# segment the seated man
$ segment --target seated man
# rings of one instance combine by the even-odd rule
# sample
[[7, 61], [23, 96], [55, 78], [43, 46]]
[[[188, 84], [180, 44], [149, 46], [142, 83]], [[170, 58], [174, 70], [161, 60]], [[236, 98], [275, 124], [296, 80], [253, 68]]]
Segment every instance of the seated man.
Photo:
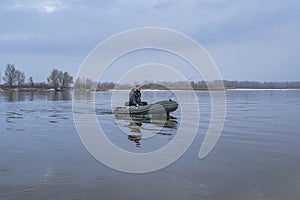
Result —
[[139, 85], [137, 85], [136, 88], [132, 89], [130, 93], [129, 94], [129, 106], [138, 106], [143, 105], [141, 106], [147, 105], [147, 102], [142, 102], [141, 99], [141, 92], [140, 94], [141, 86]]

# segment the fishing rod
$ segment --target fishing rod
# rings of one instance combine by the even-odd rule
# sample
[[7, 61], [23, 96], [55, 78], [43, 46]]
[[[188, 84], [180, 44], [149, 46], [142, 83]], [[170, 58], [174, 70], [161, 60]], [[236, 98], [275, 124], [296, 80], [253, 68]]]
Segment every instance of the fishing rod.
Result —
[[[170, 100], [174, 97], [177, 99], [175, 100], [178, 100], [173, 92], [172, 93], [172, 94], [168, 96], [170, 97], [166, 98]], [[187, 82], [187, 83], [195, 77], [191, 77], [185, 81]]]

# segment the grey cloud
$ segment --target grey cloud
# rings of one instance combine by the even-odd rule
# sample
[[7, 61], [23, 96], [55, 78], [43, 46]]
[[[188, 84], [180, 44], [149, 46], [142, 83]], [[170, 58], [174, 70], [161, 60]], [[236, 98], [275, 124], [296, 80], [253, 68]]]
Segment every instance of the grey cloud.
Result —
[[[27, 1], [23, 0], [15, 1], [3, 0], [0, 9], [0, 55], [9, 54], [17, 60], [19, 55], [36, 54], [51, 55], [68, 54], [66, 60], [79, 55], [83, 57], [97, 44], [113, 34], [133, 28], [148, 26], [166, 27], [180, 31], [192, 37], [210, 50], [212, 55], [220, 62], [220, 66], [228, 77], [238, 79], [243, 71], [241, 67], [242, 61], [232, 56], [238, 52], [240, 58], [251, 59], [247, 53], [239, 52], [243, 49], [251, 49], [250, 52], [261, 52], [261, 49], [268, 52], [268, 56], [255, 54], [257, 60], [252, 70], [277, 68], [286, 61], [285, 57], [290, 57], [289, 64], [298, 63], [297, 57], [288, 56], [300, 51], [299, 46], [300, 29], [299, 24], [300, 14], [299, 10], [300, 2], [296, 0], [285, 1], [281, 0], [276, 1], [270, 0], [232, 0], [228, 1], [222, 0], [199, 0], [182, 1], [176, 0], [170, 1], [166, 0], [144, 1], [139, 0], [131, 1], [120, 0], [108, 1], [85, 1], [81, 0], [59, 1], [58, 6], [64, 9], [58, 9], [52, 12], [38, 12], [33, 3], [45, 2], [47, 1]], [[48, 60], [54, 65], [61, 62], [67, 63], [63, 56], [59, 58], [63, 60]], [[281, 54], [274, 50], [275, 46], [283, 46], [284, 50]], [[14, 2], [24, 3], [23, 7], [13, 7]], [[285, 74], [286, 80], [293, 76]], [[276, 55], [275, 59], [270, 55]]]

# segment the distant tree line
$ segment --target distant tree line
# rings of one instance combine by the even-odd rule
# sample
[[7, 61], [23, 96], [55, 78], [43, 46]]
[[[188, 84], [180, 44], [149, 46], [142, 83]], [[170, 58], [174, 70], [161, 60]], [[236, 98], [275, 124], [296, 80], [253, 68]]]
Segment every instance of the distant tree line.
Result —
[[[220, 89], [220, 84], [224, 85], [225, 89], [300, 89], [300, 81], [296, 82], [267, 82], [245, 81], [231, 81], [225, 80], [223, 81], [217, 80], [212, 82], [198, 81], [197, 82], [193, 81], [189, 82], [183, 81], [171, 82], [167, 81], [159, 82], [153, 82], [147, 81], [140, 83], [143, 89], [157, 89], [161, 90], [176, 89], [189, 89], [193, 88], [195, 90], [208, 90], [208, 85], [213, 89]], [[135, 86], [132, 84], [121, 84], [110, 82], [93, 82], [91, 79], [77, 78], [74, 86], [78, 89], [84, 89], [100, 91], [106, 90], [117, 89], [130, 89]]]
[[[236, 88], [237, 89], [300, 89], [300, 81], [288, 82], [289, 81], [283, 82], [271, 82], [245, 81], [233, 81], [223, 80], [224, 87], [228, 89], [232, 88], [232, 89]], [[206, 82], [204, 81], [200, 81], [196, 82], [192, 81], [191, 83], [190, 81], [190, 85], [195, 88], [207, 88]], [[215, 85], [219, 85], [220, 81], [216, 81], [209, 83], [212, 87]]]
[[82, 78], [78, 77], [75, 81], [74, 87], [77, 89], [92, 90], [102, 91], [105, 90], [115, 89], [118, 84], [116, 84], [112, 82], [96, 82], [91, 79], [87, 78]]
[[[1, 88], [32, 88], [53, 89], [56, 91], [62, 91], [71, 88], [72, 84], [74, 83], [74, 87], [77, 89], [94, 90], [99, 91], [115, 89], [129, 89], [135, 86], [131, 84], [122, 84], [111, 82], [94, 82], [92, 79], [79, 77], [73, 82], [73, 77], [71, 76], [69, 72], [55, 69], [52, 70], [47, 78], [47, 82], [34, 82], [33, 78], [29, 77], [26, 82], [25, 73], [19, 70], [12, 64], [7, 64], [3, 75], [2, 77], [0, 72], [0, 81], [1, 79], [5, 82], [0, 82]], [[139, 84], [145, 89], [190, 89], [191, 87], [196, 90], [207, 90], [208, 86], [213, 89], [216, 88], [217, 90], [222, 83], [226, 89], [232, 88], [243, 89], [300, 89], [300, 81], [288, 82], [268, 82], [246, 81], [241, 81], [217, 80], [212, 82], [198, 81], [182, 81], [172, 82], [168, 81], [158, 82], [145, 81]]]
[[290, 82], [266, 82], [248, 81], [231, 81], [225, 80], [223, 82], [226, 88], [236, 88], [253, 89], [300, 89], [300, 81]]
[[25, 73], [17, 69], [16, 68], [13, 64], [7, 64], [6, 68], [5, 69], [3, 77], [0, 76], [0, 81], [1, 79], [4, 81], [3, 84], [0, 84], [2, 88], [6, 88], [10, 89], [17, 88], [39, 88], [48, 89], [52, 88], [56, 91], [59, 91], [64, 90], [69, 88], [73, 82], [73, 77], [66, 71], [62, 71], [55, 69], [53, 69], [47, 79], [47, 82], [34, 82], [33, 78], [30, 76], [26, 82], [26, 78]]

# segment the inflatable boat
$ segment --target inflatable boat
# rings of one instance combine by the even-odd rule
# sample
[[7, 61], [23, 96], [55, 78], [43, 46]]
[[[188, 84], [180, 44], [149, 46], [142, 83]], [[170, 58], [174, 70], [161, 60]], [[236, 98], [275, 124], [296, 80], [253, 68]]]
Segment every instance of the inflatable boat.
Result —
[[113, 114], [122, 115], [127, 115], [129, 114], [131, 116], [144, 117], [150, 115], [148, 114], [155, 115], [165, 115], [169, 116], [171, 112], [175, 111], [178, 107], [178, 103], [175, 101], [170, 99], [168, 100], [160, 101], [155, 103], [142, 106], [129, 106], [117, 107], [113, 112]]

